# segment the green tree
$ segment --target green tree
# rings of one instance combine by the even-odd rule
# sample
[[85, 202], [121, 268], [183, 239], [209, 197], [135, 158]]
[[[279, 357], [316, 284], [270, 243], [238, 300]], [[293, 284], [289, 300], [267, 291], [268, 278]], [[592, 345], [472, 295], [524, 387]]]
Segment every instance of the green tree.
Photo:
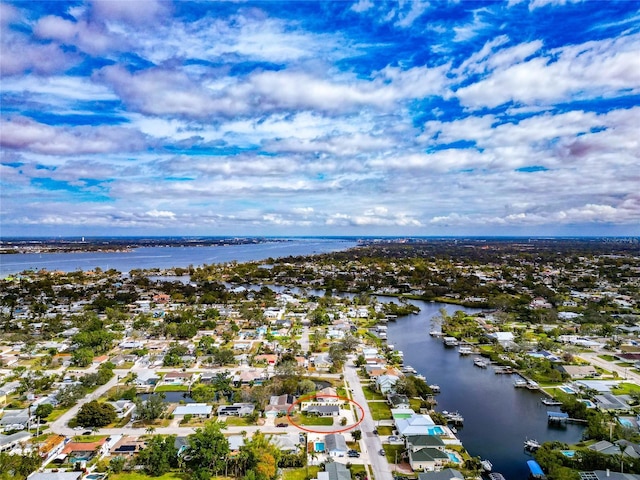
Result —
[[73, 352], [71, 357], [71, 361], [73, 365], [81, 367], [85, 367], [90, 366], [92, 362], [94, 357], [94, 352], [89, 348], [86, 347], [77, 349]]
[[173, 468], [177, 466], [177, 450], [175, 446], [175, 435], [166, 436], [159, 435], [151, 437], [145, 448], [138, 454], [137, 463], [143, 466], [146, 473], [152, 476], [161, 476], [168, 472]]
[[45, 403], [38, 405], [36, 409], [35, 410], [35, 415], [40, 418], [42, 419], [46, 419], [53, 411], [54, 410], [53, 405], [49, 404], [43, 404]]
[[167, 409], [164, 400], [167, 397], [162, 393], [158, 394], [153, 394], [148, 397], [146, 401], [144, 401], [138, 398], [135, 400], [136, 408], [136, 414], [137, 418], [147, 421], [152, 421], [161, 417]]
[[117, 414], [113, 405], [106, 403], [101, 403], [95, 400], [82, 405], [76, 418], [78, 425], [85, 427], [103, 427], [115, 421]]
[[187, 437], [188, 445], [184, 457], [185, 460], [184, 465], [185, 470], [197, 480], [209, 480], [212, 475], [217, 475], [225, 470], [229, 453], [229, 445], [227, 439], [222, 433], [222, 429], [225, 425], [215, 421], [208, 421], [203, 428], [196, 429], [195, 433]]

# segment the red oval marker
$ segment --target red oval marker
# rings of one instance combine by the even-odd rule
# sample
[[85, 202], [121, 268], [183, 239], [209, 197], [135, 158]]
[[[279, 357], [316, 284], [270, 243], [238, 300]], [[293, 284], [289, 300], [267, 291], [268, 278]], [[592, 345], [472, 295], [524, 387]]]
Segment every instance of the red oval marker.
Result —
[[364, 418], [365, 412], [362, 406], [354, 400], [344, 397], [336, 395], [329, 395], [323, 394], [321, 398], [326, 398], [330, 397], [339, 399], [355, 405], [360, 411], [359, 420], [357, 423], [335, 430], [324, 430], [320, 431], [307, 428], [297, 424], [292, 419], [290, 415], [292, 409], [297, 405], [303, 401], [314, 399], [316, 395], [308, 395], [301, 397], [288, 408], [287, 413], [287, 418], [292, 425], [306, 432], [315, 433], [327, 434], [344, 432], [352, 429], [361, 424]]

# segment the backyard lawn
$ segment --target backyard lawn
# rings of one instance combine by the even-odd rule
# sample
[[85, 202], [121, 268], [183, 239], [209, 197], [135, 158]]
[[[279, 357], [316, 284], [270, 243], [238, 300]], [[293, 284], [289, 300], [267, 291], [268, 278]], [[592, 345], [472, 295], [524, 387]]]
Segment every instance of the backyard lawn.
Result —
[[390, 407], [386, 403], [382, 402], [368, 402], [369, 409], [370, 409], [373, 420], [392, 419], [391, 411]]
[[367, 386], [363, 385], [362, 388], [364, 395], [367, 400], [385, 400], [384, 396], [378, 392], [373, 391], [369, 386]]
[[321, 468], [318, 466], [308, 466], [308, 477], [307, 474], [307, 468], [289, 469], [283, 469], [282, 476], [283, 480], [305, 480], [308, 478], [316, 478], [318, 472]]
[[292, 422], [299, 425], [310, 426], [329, 426], [333, 425], [334, 419], [333, 417], [322, 417], [310, 415], [300, 414], [292, 417]]

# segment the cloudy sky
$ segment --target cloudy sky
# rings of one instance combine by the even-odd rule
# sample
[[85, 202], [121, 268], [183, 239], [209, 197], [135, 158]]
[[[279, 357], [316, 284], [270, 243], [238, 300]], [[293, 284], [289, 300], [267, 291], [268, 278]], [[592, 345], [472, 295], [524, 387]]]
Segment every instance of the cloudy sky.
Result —
[[0, 214], [2, 235], [499, 235], [640, 235], [640, 1], [509, 0], [501, 2], [380, 0], [223, 2], [97, 0], [84, 2], [6, 1], [0, 4], [1, 39]]

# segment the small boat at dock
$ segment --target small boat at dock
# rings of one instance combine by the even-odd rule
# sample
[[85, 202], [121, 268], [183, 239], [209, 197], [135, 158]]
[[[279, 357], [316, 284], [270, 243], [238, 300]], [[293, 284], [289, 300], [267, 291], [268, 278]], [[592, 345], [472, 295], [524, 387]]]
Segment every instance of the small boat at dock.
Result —
[[491, 471], [493, 467], [492, 463], [489, 460], [485, 459], [480, 462], [483, 469], [487, 472], [491, 472]]
[[533, 439], [526, 439], [524, 443], [524, 449], [531, 452], [535, 451], [540, 448], [540, 443], [537, 441]]
[[459, 342], [455, 337], [444, 337], [443, 342], [444, 340], [444, 345], [447, 347], [453, 347], [458, 346]]
[[458, 348], [458, 353], [461, 355], [468, 355], [473, 353], [473, 349], [469, 346], [463, 345]]
[[488, 362], [480, 358], [475, 358], [474, 361], [474, 365], [480, 368], [487, 368], [488, 364]]
[[438, 393], [440, 392], [440, 388], [439, 385], [433, 384], [429, 385], [429, 387], [432, 391], [434, 393]]
[[495, 472], [494, 473], [490, 473], [488, 476], [490, 480], [505, 480], [505, 478], [501, 473]]
[[430, 336], [437, 337], [441, 336], [442, 334], [442, 332], [436, 330], [432, 330], [429, 332]]
[[512, 367], [506, 366], [496, 366], [494, 370], [495, 375], [496, 374], [511, 374], [515, 373], [515, 371]]
[[562, 405], [562, 402], [558, 400], [551, 398], [545, 398], [547, 397], [543, 398], [542, 397], [541, 401], [544, 405], [551, 406], [558, 406]]
[[528, 384], [527, 380], [521, 378], [514, 381], [514, 387], [519, 388], [526, 388]]

